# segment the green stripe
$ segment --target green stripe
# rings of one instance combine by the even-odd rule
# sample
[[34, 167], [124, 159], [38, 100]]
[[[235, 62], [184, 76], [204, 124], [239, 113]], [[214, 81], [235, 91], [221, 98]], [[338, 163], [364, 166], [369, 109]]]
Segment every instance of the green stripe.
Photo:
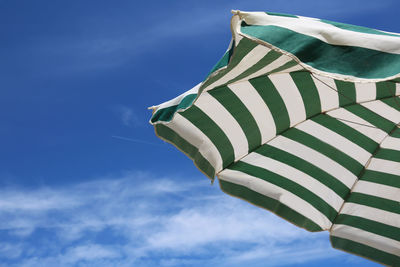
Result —
[[334, 26], [338, 28], [355, 32], [371, 34], [378, 35], [384, 35], [389, 36], [400, 37], [399, 35], [388, 33], [375, 29], [370, 28], [366, 27], [348, 24], [337, 22], [335, 22], [323, 19], [320, 19], [320, 21]]
[[350, 202], [368, 206], [379, 209], [391, 212], [400, 214], [400, 207], [399, 202], [374, 196], [356, 192], [352, 192], [346, 202]]
[[279, 67], [270, 71], [269, 73], [268, 71], [268, 74], [277, 73], [290, 68], [296, 65], [298, 65], [297, 61], [291, 60]]
[[254, 148], [258, 147], [261, 143], [261, 134], [257, 124], [255, 120], [252, 115], [247, 108], [235, 94], [226, 86], [212, 90], [207, 92], [212, 96], [225, 107], [225, 108], [233, 117], [238, 123], [246, 136], [248, 144], [248, 151], [252, 151]]
[[272, 146], [265, 144], [253, 152], [258, 153], [266, 157], [268, 157], [291, 166], [308, 175], [326, 186], [331, 189], [341, 197], [344, 198], [350, 192], [349, 188], [340, 181], [333, 176], [325, 172], [325, 171], [303, 159], [284, 151]]
[[313, 121], [333, 131], [361, 147], [372, 154], [375, 151], [379, 144], [373, 140], [366, 136], [362, 134], [358, 131], [339, 120], [326, 114], [321, 114], [310, 119]]
[[350, 240], [337, 237], [331, 235], [330, 237], [331, 243], [333, 247], [345, 251], [356, 254], [375, 261], [391, 266], [398, 266], [400, 263], [400, 257], [397, 256], [359, 243]]
[[382, 99], [380, 98], [390, 97], [395, 95], [396, 87], [395, 83], [391, 82], [380, 82], [376, 83], [376, 99]]
[[191, 158], [194, 162], [194, 164], [210, 178], [213, 180], [215, 175], [215, 170], [213, 166], [205, 159], [199, 151], [198, 148], [189, 143], [174, 131], [170, 128], [162, 124], [156, 124], [155, 127], [156, 134], [174, 145], [183, 152]]
[[390, 136], [396, 138], [400, 138], [400, 128], [398, 128], [394, 130], [395, 131], [391, 133]]
[[233, 54], [231, 58], [231, 62], [228, 64], [227, 68], [222, 70], [219, 72], [214, 76], [209, 76], [200, 88], [204, 88], [221, 78], [239, 64], [242, 59], [253, 49], [258, 45], [257, 43], [253, 42], [246, 38], [243, 38], [235, 48]]
[[355, 84], [352, 82], [348, 82], [339, 80], [335, 80], [335, 83], [338, 91], [339, 97], [339, 106], [343, 106], [351, 104], [356, 103], [356, 93]]
[[398, 150], [386, 149], [382, 149], [382, 148], [376, 153], [377, 154], [373, 157], [378, 158], [392, 161], [399, 162], [400, 162], [400, 151]]
[[286, 108], [285, 104], [276, 88], [269, 78], [264, 76], [248, 80], [262, 98], [268, 107], [271, 113], [275, 123], [276, 129], [276, 133], [278, 134], [290, 127], [290, 122], [289, 115]]
[[391, 97], [389, 98], [381, 99], [381, 101], [393, 108], [399, 111], [400, 111], [400, 97]]
[[190, 106], [196, 98], [198, 94], [189, 94], [184, 97], [178, 105], [171, 106], [161, 109], [157, 110], [151, 119], [151, 122], [154, 123], [158, 121], [163, 121], [167, 122], [172, 120], [174, 114], [180, 109], [184, 109]]
[[246, 163], [242, 161], [239, 161], [234, 164], [228, 167], [228, 169], [239, 171], [246, 174], [251, 175], [275, 185], [288, 191], [296, 195], [300, 198], [307, 202], [323, 214], [331, 221], [333, 221], [337, 215], [337, 211], [328, 204], [321, 198], [315, 194], [311, 191], [292, 181], [286, 178], [266, 169]]
[[379, 172], [367, 169], [366, 169], [364, 175], [359, 179], [362, 180], [378, 183], [381, 184], [395, 187], [400, 188], [400, 176], [395, 175], [387, 173]]
[[312, 116], [321, 112], [321, 106], [319, 94], [314, 82], [309, 72], [302, 71], [290, 73], [290, 77], [291, 76], [302, 97], [306, 112], [306, 117], [309, 118]]
[[336, 148], [318, 139], [311, 135], [300, 130], [296, 128], [292, 128], [281, 134], [284, 136], [302, 144], [319, 152], [328, 157], [350, 171], [357, 177], [361, 171], [365, 167], [354, 159]]
[[180, 114], [187, 119], [206, 135], [212, 142], [215, 146], [219, 152], [222, 158], [223, 162], [223, 168], [231, 164], [234, 160], [234, 150], [232, 145], [228, 138], [218, 125], [206, 114], [200, 109], [194, 105], [192, 107], [185, 111]]
[[222, 68], [228, 65], [234, 50], [235, 45], [233, 40], [232, 39], [232, 43], [230, 48], [225, 53], [223, 56], [210, 71], [207, 76], [206, 78], [208, 78], [211, 74], [217, 70]]
[[301, 214], [283, 204], [275, 199], [269, 197], [259, 193], [251, 190], [243, 186], [239, 185], [219, 179], [221, 189], [226, 193], [231, 195], [245, 200], [253, 204], [273, 212], [279, 216], [300, 227], [304, 228], [309, 231], [313, 232], [322, 231], [323, 229], [318, 225], [312, 221]]
[[400, 241], [400, 228], [399, 228], [368, 219], [362, 217], [345, 214], [339, 214], [335, 221], [335, 225], [339, 224], [351, 226], [360, 229], [382, 236], [399, 241]]
[[282, 55], [274, 50], [271, 50], [259, 61], [248, 69], [238, 76], [234, 78], [227, 82], [227, 84], [229, 84], [242, 79], [258, 71], [266, 66], [270, 64]]
[[391, 132], [396, 125], [390, 121], [382, 117], [376, 113], [365, 107], [358, 104], [354, 105], [343, 107], [347, 110], [356, 115], [360, 117], [374, 126], [388, 133]]
[[264, 12], [267, 14], [273, 16], [280, 16], [285, 17], [298, 18], [297, 16], [289, 14], [282, 13], [270, 12]]
[[264, 41], [290, 53], [296, 56], [301, 61], [317, 69], [328, 72], [335, 73], [363, 78], [384, 78], [398, 74], [400, 67], [400, 55], [382, 52], [376, 50], [354, 46], [338, 45], [332, 45], [310, 36], [298, 33], [294, 31], [281, 27], [272, 25], [264, 26], [255, 25], [251, 26], [242, 25], [241, 32]]

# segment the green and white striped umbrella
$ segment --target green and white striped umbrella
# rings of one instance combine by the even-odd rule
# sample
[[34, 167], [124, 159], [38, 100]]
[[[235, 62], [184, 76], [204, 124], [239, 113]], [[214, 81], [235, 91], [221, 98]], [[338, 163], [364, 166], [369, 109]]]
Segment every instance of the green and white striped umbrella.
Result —
[[329, 230], [332, 246], [388, 265], [400, 265], [400, 57], [400, 34], [392, 33], [318, 19], [272, 13], [234, 11], [231, 26], [233, 38], [229, 49], [204, 81], [192, 89], [172, 100], [154, 107], [151, 121], [159, 138], [171, 143], [190, 157], [201, 171], [211, 179], [217, 176], [223, 191], [271, 211], [291, 222], [310, 231]]

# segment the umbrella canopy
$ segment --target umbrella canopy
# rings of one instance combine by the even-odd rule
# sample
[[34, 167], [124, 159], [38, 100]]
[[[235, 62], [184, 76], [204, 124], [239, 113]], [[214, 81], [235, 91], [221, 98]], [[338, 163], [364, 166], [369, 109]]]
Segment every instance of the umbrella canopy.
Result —
[[310, 231], [329, 230], [332, 246], [388, 265], [400, 265], [400, 66], [400, 35], [336, 22], [275, 13], [233, 11], [231, 26], [233, 38], [228, 50], [203, 82], [173, 100], [154, 107], [151, 121], [159, 138], [171, 143], [190, 157], [201, 171], [212, 180], [217, 175], [222, 191], [269, 210], [289, 221]]

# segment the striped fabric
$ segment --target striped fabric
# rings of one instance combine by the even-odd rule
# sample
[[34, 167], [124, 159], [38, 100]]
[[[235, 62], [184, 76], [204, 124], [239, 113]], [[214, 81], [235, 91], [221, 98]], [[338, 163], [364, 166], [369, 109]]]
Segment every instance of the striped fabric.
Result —
[[389, 265], [400, 265], [400, 57], [400, 35], [361, 27], [310, 18], [272, 13], [234, 11], [231, 23], [233, 39], [226, 53], [202, 83], [174, 99], [154, 107], [151, 121], [158, 137], [171, 143], [190, 157], [201, 171], [212, 180], [217, 176], [223, 191], [271, 211], [291, 222], [310, 231], [330, 230], [332, 246]]

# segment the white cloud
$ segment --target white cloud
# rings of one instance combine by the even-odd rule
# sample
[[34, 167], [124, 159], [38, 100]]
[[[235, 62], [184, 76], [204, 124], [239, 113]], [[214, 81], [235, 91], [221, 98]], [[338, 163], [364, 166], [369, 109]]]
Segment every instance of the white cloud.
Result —
[[[126, 266], [151, 266], [155, 265], [168, 266], [186, 265], [198, 266], [207, 265], [232, 266], [263, 261], [268, 258], [269, 262], [283, 265], [295, 262], [306, 262], [321, 258], [334, 257], [339, 254], [329, 247], [328, 239], [325, 233], [315, 234], [309, 233], [290, 224], [270, 213], [235, 198], [222, 194], [217, 186], [211, 187], [206, 180], [199, 178], [199, 182], [188, 182], [182, 179], [156, 178], [146, 173], [129, 172], [117, 177], [107, 177], [89, 182], [56, 188], [52, 187], [32, 189], [8, 188], [0, 190], [0, 204], [0, 260], [6, 261], [8, 265], [29, 266], [46, 265], [69, 266], [73, 265], [86, 266], [107, 266], [111, 265]], [[10, 251], [8, 259], [2, 255], [1, 251]]]

